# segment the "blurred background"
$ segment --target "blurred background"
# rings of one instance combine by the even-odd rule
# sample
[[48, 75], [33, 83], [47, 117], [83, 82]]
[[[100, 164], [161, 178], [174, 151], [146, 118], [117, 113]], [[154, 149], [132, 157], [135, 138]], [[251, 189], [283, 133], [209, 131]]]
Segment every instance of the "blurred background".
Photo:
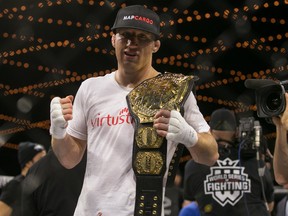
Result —
[[[29, 141], [43, 144], [48, 149], [50, 145], [49, 127], [50, 123], [50, 101], [55, 96], [63, 97], [69, 94], [74, 95], [82, 81], [90, 77], [102, 76], [115, 70], [116, 66], [115, 54], [110, 42], [111, 29], [114, 19], [119, 8], [136, 3], [136, 1], [54, 0], [37, 1], [31, 0], [0, 0], [0, 147], [0, 175], [17, 175], [20, 170], [17, 159], [17, 152], [18, 142]], [[275, 135], [275, 127], [264, 119], [257, 117], [254, 91], [244, 87], [244, 81], [251, 78], [264, 79], [287, 80], [288, 76], [287, 55], [288, 43], [287, 17], [288, 1], [278, 1], [250, 0], [244, 1], [222, 0], [187, 0], [183, 1], [153, 0], [137, 1], [137, 2], [157, 12], [161, 19], [162, 45], [159, 52], [155, 54], [153, 64], [156, 69], [162, 72], [166, 71], [188, 75], [195, 75], [199, 77], [195, 87], [199, 108], [208, 122], [211, 114], [216, 108], [225, 107], [235, 111], [238, 119], [251, 116], [260, 121], [264, 135], [268, 141], [270, 150], [273, 154]]]

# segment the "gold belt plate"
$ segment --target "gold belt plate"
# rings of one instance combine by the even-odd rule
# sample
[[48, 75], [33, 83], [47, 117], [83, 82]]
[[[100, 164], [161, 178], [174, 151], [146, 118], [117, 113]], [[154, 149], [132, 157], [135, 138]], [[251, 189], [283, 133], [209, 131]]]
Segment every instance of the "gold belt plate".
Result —
[[136, 137], [136, 142], [139, 148], [160, 148], [162, 144], [164, 138], [158, 135], [155, 128], [151, 127], [140, 127], [138, 130]]
[[186, 95], [189, 88], [190, 82], [195, 77], [191, 76], [186, 76], [182, 74], [165, 73], [144, 81], [130, 92], [128, 95], [130, 106], [133, 112], [139, 117], [140, 123], [144, 123], [153, 122], [153, 118], [157, 111], [161, 109], [174, 110], [180, 111], [181, 103]]
[[156, 151], [147, 151], [143, 152], [138, 152], [136, 156], [135, 164], [136, 170], [138, 174], [143, 174], [158, 175], [160, 174], [164, 164], [163, 160], [163, 156], [160, 152]]

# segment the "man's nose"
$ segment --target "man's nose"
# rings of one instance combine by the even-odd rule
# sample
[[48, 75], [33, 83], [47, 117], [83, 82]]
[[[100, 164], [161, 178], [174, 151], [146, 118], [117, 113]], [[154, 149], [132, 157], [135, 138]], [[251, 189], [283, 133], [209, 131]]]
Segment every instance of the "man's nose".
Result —
[[137, 37], [129, 37], [129, 39], [127, 39], [127, 41], [126, 46], [137, 45], [138, 45]]
[[130, 46], [132, 42], [130, 39], [128, 39], [126, 45], [126, 46]]

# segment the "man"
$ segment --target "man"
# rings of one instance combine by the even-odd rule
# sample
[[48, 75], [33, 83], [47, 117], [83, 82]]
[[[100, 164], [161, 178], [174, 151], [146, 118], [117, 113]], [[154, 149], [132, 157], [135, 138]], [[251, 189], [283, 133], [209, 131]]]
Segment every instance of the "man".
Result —
[[[51, 123], [52, 147], [61, 164], [70, 169], [78, 164], [87, 148], [87, 165], [82, 189], [74, 215], [80, 216], [101, 215], [156, 215], [160, 216], [158, 208], [162, 204], [157, 201], [162, 200], [168, 171], [162, 167], [168, 167], [178, 143], [184, 144], [189, 150], [194, 160], [211, 166], [218, 158], [216, 141], [209, 132], [209, 127], [199, 110], [193, 93], [190, 91], [183, 107], [179, 108], [178, 103], [163, 103], [174, 91], [167, 90], [175, 87], [165, 80], [167, 76], [162, 75], [152, 67], [152, 55], [160, 49], [160, 20], [157, 14], [143, 6], [133, 5], [119, 10], [113, 26], [112, 45], [115, 49], [118, 67], [116, 71], [103, 77], [91, 78], [83, 82], [77, 93], [72, 107], [73, 95], [62, 98], [56, 97], [51, 102]], [[175, 105], [177, 110], [165, 109], [168, 104]], [[176, 83], [190, 78], [184, 77], [184, 79], [174, 78]], [[162, 78], [163, 83], [158, 85], [154, 81]], [[146, 113], [153, 113], [152, 122], [150, 116], [146, 119]], [[144, 94], [153, 92], [160, 97], [150, 94], [148, 97]], [[179, 111], [185, 110], [183, 119]], [[180, 105], [184, 97], [179, 97]], [[144, 142], [140, 146], [134, 142]], [[138, 135], [141, 131], [145, 131], [142, 135]], [[142, 91], [137, 91], [139, 86]], [[154, 89], [150, 87], [153, 83]], [[164, 137], [168, 140], [166, 144]], [[147, 190], [143, 191], [144, 186]]]
[[274, 151], [273, 164], [275, 179], [279, 185], [284, 185], [288, 184], [288, 171], [287, 173], [288, 167], [288, 143], [287, 139], [288, 131], [288, 93], [285, 93], [286, 107], [284, 113], [279, 117], [273, 117], [273, 123], [275, 124], [276, 128], [276, 137]]
[[[288, 95], [286, 87], [287, 84], [284, 80], [281, 85], [281, 89], [285, 95], [284, 96], [285, 103], [282, 103], [282, 99], [277, 98], [273, 98], [273, 101], [271, 101], [278, 109], [272, 109], [272, 112], [269, 106], [266, 107], [266, 109], [270, 110], [268, 117], [272, 117], [272, 120], [276, 127], [276, 138], [274, 150], [274, 154], [273, 165], [275, 179], [279, 185], [284, 185], [288, 183], [288, 145], [287, 141], [288, 121]], [[245, 82], [245, 87], [253, 89], [261, 89], [267, 87], [270, 91], [269, 85], [273, 86], [275, 84], [279, 85], [279, 80], [278, 82], [268, 79], [247, 79]], [[260, 102], [256, 105], [258, 110], [262, 110], [262, 103], [268, 103], [266, 102], [272, 99], [268, 99], [262, 96], [263, 93], [260, 93], [256, 94], [256, 98], [258, 97]], [[279, 109], [280, 107], [282, 111], [282, 104], [286, 104], [284, 108], [284, 112], [279, 115]], [[268, 91], [264, 92], [264, 93], [268, 94]], [[281, 107], [278, 103], [281, 102]], [[257, 112], [259, 116], [259, 112], [257, 111]]]
[[22, 195], [22, 206], [21, 213], [23, 216], [27, 215], [32, 216], [69, 216], [73, 215], [82, 186], [85, 168], [86, 153], [80, 163], [72, 169], [67, 169], [62, 166], [57, 159], [53, 151], [49, 150], [46, 156], [31, 168], [28, 173], [22, 184], [23, 188]]
[[22, 193], [21, 184], [24, 179], [27, 173], [32, 166], [34, 164], [46, 155], [46, 151], [42, 145], [36, 143], [28, 142], [20, 142], [18, 150], [18, 160], [21, 167], [21, 173], [13, 179], [8, 183], [4, 187], [0, 197], [0, 216], [20, 215], [21, 203], [21, 191]]
[[[248, 215], [253, 216], [269, 216], [273, 208], [274, 193], [273, 182], [270, 171], [265, 167], [265, 163], [261, 159], [257, 162], [256, 153], [252, 149], [248, 148], [250, 137], [241, 140], [238, 146], [237, 141], [237, 125], [235, 116], [233, 112], [227, 109], [222, 108], [214, 111], [211, 116], [210, 124], [211, 132], [217, 141], [220, 158], [214, 166], [210, 167], [205, 166], [193, 161], [188, 161], [185, 167], [184, 176], [184, 206], [193, 201], [197, 202], [202, 216], [215, 215], [213, 216], [223, 215], [244, 216]], [[269, 211], [266, 209], [269, 205]]]

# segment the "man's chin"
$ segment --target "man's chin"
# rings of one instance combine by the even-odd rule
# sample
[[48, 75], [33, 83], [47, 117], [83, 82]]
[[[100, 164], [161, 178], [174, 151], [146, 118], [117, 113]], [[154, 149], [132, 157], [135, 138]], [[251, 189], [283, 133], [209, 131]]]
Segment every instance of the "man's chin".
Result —
[[123, 65], [126, 67], [136, 67], [138, 64], [139, 63], [135, 61], [125, 60], [127, 61], [123, 61]]

